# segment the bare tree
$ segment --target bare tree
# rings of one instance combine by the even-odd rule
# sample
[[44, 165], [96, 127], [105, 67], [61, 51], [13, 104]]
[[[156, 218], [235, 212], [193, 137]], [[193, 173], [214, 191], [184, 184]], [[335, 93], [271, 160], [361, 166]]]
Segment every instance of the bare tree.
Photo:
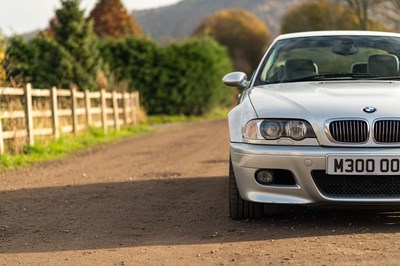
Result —
[[389, 3], [392, 6], [389, 6], [386, 10], [390, 11], [388, 13], [389, 18], [392, 22], [394, 25], [394, 27], [393, 28], [398, 31], [400, 30], [400, 0], [390, 0]]
[[[357, 16], [360, 23], [360, 26], [362, 30], [367, 30], [368, 28], [368, 24], [370, 20], [370, 15], [373, 9], [379, 5], [380, 5], [385, 2], [387, 2], [390, 0], [344, 0], [345, 3], [354, 11]], [[391, 0], [397, 2], [400, 6], [400, 0]]]

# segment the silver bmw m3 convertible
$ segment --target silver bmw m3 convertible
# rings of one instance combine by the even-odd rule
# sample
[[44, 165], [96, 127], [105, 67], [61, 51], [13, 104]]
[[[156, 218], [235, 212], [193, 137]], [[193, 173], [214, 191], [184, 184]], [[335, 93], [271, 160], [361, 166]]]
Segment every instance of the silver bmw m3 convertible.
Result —
[[244, 73], [236, 72], [226, 75], [223, 79], [225, 85], [244, 89], [239, 103], [229, 114], [230, 146], [230, 189], [229, 194], [230, 214], [231, 218], [260, 218], [268, 204], [292, 204], [309, 205], [330, 204], [337, 205], [348, 204], [354, 206], [362, 205], [400, 207], [400, 76], [399, 69], [400, 47], [400, 34], [362, 31], [321, 31], [281, 35], [271, 45], [251, 79], [247, 79]]

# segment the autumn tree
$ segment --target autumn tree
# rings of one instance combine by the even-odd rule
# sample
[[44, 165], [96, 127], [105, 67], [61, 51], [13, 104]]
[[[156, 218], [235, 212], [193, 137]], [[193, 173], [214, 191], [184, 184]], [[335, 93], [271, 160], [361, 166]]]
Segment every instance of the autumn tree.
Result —
[[350, 10], [342, 5], [324, 0], [320, 0], [316, 1], [310, 1], [296, 6], [289, 10], [282, 20], [281, 31], [283, 33], [320, 30], [346, 30], [357, 29], [359, 28], [359, 24], [353, 11]]
[[118, 39], [124, 37], [128, 35], [132, 35], [138, 37], [143, 37], [143, 32], [134, 19], [128, 12], [120, 0], [99, 0], [94, 8], [91, 12], [89, 18], [93, 20], [94, 24], [94, 30], [97, 35], [101, 38], [107, 38]]
[[378, 20], [380, 23], [385, 25], [385, 27], [396, 31], [400, 31], [400, 0], [342, 0], [341, 2], [345, 5], [352, 9], [356, 14], [361, 26], [361, 29], [377, 29], [373, 27]]
[[5, 54], [6, 48], [3, 39], [3, 38], [0, 34], [0, 86], [4, 84], [6, 77], [6, 72], [4, 67], [5, 65]]
[[384, 8], [383, 4], [392, 4], [395, 6], [400, 4], [400, 0], [342, 0], [342, 2], [352, 9], [356, 16], [360, 25], [360, 29], [364, 30], [368, 30], [375, 29], [374, 26], [377, 23], [370, 19], [375, 17], [373, 13], [376, 11], [376, 8]]
[[375, 5], [383, 1], [375, 0], [344, 0], [344, 1], [354, 12], [358, 20], [360, 25], [360, 29], [365, 30], [366, 30], [368, 26], [369, 14], [370, 9], [372, 5]]
[[82, 90], [86, 89], [91, 90], [96, 89], [97, 86], [96, 79], [100, 64], [101, 64], [97, 37], [93, 31], [93, 24], [91, 20], [86, 20], [84, 16], [84, 10], [79, 9], [80, 0], [61, 0], [61, 8], [56, 11], [56, 18], [51, 20], [50, 25], [51, 30], [54, 34], [54, 40], [66, 50], [70, 55], [74, 63], [73, 68], [73, 78], [70, 82], [76, 84]]
[[[322, 30], [356, 30], [363, 29], [359, 18], [355, 11], [351, 7], [350, 9], [343, 4], [336, 1], [320, 0], [309, 1], [294, 7], [285, 15], [282, 21], [281, 30], [282, 33]], [[386, 30], [385, 26], [376, 21], [368, 20], [367, 28], [371, 30]]]
[[[385, 18], [386, 16], [393, 25], [394, 23], [393, 27], [397, 32], [400, 31], [400, 15], [398, 11], [400, 10], [400, 0], [391, 0], [388, 5], [389, 11], [390, 12], [384, 12], [385, 14]], [[384, 10], [387, 11], [387, 10], [388, 9]]]
[[218, 12], [206, 18], [199, 27], [195, 30], [194, 35], [197, 36], [211, 36], [217, 40], [222, 45], [228, 48], [229, 54], [233, 61], [235, 69], [245, 72], [249, 75], [251, 75], [261, 59], [270, 40], [269, 32], [264, 22], [248, 11], [240, 9], [226, 9]]

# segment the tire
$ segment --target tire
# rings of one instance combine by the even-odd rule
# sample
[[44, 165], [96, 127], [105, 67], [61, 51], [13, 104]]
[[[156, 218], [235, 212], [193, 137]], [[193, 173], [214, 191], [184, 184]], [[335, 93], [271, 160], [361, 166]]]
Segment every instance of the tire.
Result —
[[247, 201], [242, 199], [239, 192], [236, 181], [231, 160], [230, 159], [229, 170], [229, 203], [230, 217], [233, 219], [259, 219], [263, 217], [264, 211], [264, 204], [260, 203], [252, 202]]

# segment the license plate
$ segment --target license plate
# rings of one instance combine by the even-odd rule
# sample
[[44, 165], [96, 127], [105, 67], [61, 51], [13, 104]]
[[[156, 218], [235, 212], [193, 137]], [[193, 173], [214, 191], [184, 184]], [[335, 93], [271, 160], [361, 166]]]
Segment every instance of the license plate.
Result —
[[346, 156], [328, 155], [327, 158], [327, 168], [326, 173], [332, 175], [400, 175], [400, 156]]

